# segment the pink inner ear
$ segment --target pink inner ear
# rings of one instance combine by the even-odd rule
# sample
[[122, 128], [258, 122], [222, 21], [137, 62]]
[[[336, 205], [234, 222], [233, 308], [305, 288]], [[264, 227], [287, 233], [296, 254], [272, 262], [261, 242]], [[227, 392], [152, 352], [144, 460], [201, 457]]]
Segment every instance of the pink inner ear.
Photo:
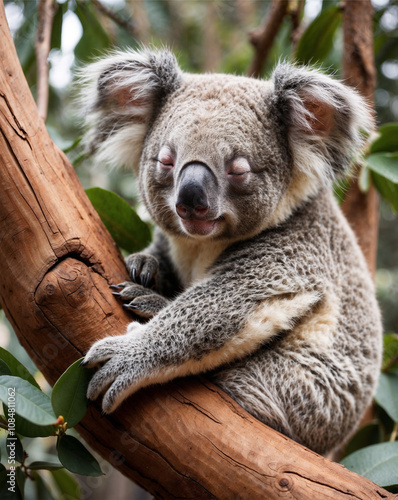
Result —
[[134, 92], [127, 88], [122, 88], [117, 91], [116, 95], [117, 105], [118, 107], [135, 106], [139, 107], [144, 106], [148, 104], [149, 100], [150, 99], [142, 97], [138, 98], [135, 98]]
[[329, 105], [322, 101], [320, 101], [307, 97], [303, 98], [303, 105], [311, 114], [309, 117], [308, 114], [305, 118], [310, 126], [311, 130], [314, 134], [323, 135], [328, 135], [332, 131], [334, 123], [334, 111], [333, 107]]

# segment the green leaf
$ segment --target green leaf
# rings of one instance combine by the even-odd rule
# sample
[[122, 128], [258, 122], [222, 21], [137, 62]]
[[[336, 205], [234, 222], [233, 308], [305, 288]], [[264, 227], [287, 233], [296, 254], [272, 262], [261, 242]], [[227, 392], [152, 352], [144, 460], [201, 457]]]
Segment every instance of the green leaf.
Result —
[[25, 437], [33, 438], [36, 437], [47, 437], [55, 434], [56, 427], [52, 425], [41, 426], [31, 422], [28, 420], [16, 414], [15, 419], [15, 428], [17, 433]]
[[16, 359], [13, 355], [4, 348], [0, 347], [0, 359], [6, 363], [11, 371], [11, 375], [22, 378], [22, 379], [26, 380], [36, 387], [36, 388], [40, 389], [39, 385], [34, 378], [21, 362]]
[[[15, 476], [15, 485], [11, 485], [7, 482], [9, 479], [9, 470], [4, 470], [0, 472], [0, 496], [1, 500], [22, 500], [23, 497], [19, 488], [19, 484], [18, 483], [16, 473]], [[13, 487], [13, 491], [10, 491], [9, 487]]]
[[47, 425], [54, 424], [57, 420], [52, 410], [50, 398], [39, 389], [35, 387], [29, 382], [18, 377], [3, 375], [0, 378], [0, 399], [4, 404], [9, 406], [11, 397], [15, 398], [15, 410], [17, 414], [38, 425]]
[[12, 375], [11, 371], [7, 364], [1, 359], [0, 360], [0, 375]]
[[24, 472], [21, 467], [17, 467], [16, 470], [16, 480], [18, 487], [19, 490], [21, 494], [22, 499], [24, 499], [25, 495], [24, 496], [25, 483], [26, 477]]
[[297, 49], [296, 58], [299, 62], [304, 64], [320, 62], [324, 61], [330, 52], [333, 46], [334, 37], [337, 30], [341, 23], [342, 15], [341, 9], [337, 6], [333, 6], [319, 14], [312, 22], [305, 31], [300, 40]]
[[88, 384], [94, 372], [79, 366], [83, 357], [74, 363], [63, 373], [54, 386], [51, 398], [52, 407], [56, 415], [62, 415], [69, 428], [75, 426], [85, 415], [87, 407], [87, 402], [86, 395]]
[[91, 202], [105, 225], [117, 244], [122, 248], [131, 253], [136, 252], [148, 245], [151, 240], [151, 235], [148, 226], [139, 217], [126, 201], [114, 193], [100, 188], [89, 188], [86, 192]]
[[393, 369], [398, 369], [398, 334], [392, 333], [384, 335], [384, 343], [383, 356], [382, 371]]
[[358, 182], [359, 188], [362, 193], [367, 193], [369, 190], [371, 183], [371, 176], [369, 168], [365, 166], [363, 166], [360, 171]]
[[398, 185], [394, 183], [388, 179], [374, 172], [372, 174], [373, 183], [380, 194], [390, 205], [395, 212], [398, 212]]
[[385, 487], [398, 484], [398, 442], [388, 442], [369, 446], [355, 452], [342, 460], [341, 463], [350, 470], [359, 474], [367, 478], [376, 483], [380, 486]]
[[391, 124], [386, 124], [379, 128], [378, 132], [378, 136], [372, 143], [370, 147], [370, 153], [372, 154], [382, 152], [398, 152], [398, 123], [389, 123]]
[[64, 469], [61, 469], [56, 471], [51, 471], [52, 476], [60, 494], [57, 498], [57, 500], [81, 500], [81, 487], [73, 476]]
[[78, 439], [72, 436], [66, 435], [62, 435], [58, 441], [57, 447], [59, 459], [63, 466], [71, 472], [88, 476], [99, 476], [103, 474], [97, 461]]
[[36, 472], [35, 471], [32, 475], [34, 479], [33, 483], [35, 487], [36, 496], [37, 500], [54, 500], [54, 498], [49, 488], [41, 476], [41, 475]]
[[83, 138], [83, 136], [80, 136], [76, 138], [70, 145], [63, 149], [63, 151], [65, 154], [70, 152], [76, 148], [81, 142]]
[[345, 448], [344, 452], [344, 456], [347, 456], [358, 450], [363, 448], [366, 446], [376, 444], [382, 441], [383, 436], [381, 428], [379, 424], [375, 423], [370, 423], [361, 428], [350, 440]]
[[394, 183], [398, 185], [398, 153], [395, 154], [391, 153], [376, 153], [372, 154], [365, 159], [367, 166], [373, 171], [389, 180]]
[[379, 384], [376, 393], [375, 399], [378, 405], [380, 405], [395, 422], [398, 422], [398, 373], [393, 372], [386, 374], [380, 374]]
[[63, 16], [67, 9], [67, 3], [59, 4], [57, 2], [57, 9], [54, 16], [53, 21], [51, 36], [51, 41], [50, 45], [51, 49], [60, 49], [61, 47], [62, 30], [63, 20]]
[[63, 468], [62, 464], [58, 462], [35, 461], [28, 465], [26, 466], [31, 470], [39, 470], [43, 469], [47, 470], [52, 471], [58, 470]]
[[111, 41], [110, 37], [98, 20], [95, 10], [91, 4], [80, 2], [76, 3], [75, 13], [78, 17], [82, 25], [83, 33], [81, 38], [75, 48], [75, 56], [81, 61], [88, 60], [95, 52], [97, 53], [111, 47]]

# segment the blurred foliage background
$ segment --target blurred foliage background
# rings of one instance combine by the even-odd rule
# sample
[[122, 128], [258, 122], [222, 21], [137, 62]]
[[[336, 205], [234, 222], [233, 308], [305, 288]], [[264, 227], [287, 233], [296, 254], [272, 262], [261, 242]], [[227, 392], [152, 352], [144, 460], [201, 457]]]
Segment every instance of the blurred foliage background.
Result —
[[[82, 121], [74, 100], [78, 91], [78, 83], [74, 78], [75, 70], [107, 50], [114, 48], [136, 47], [143, 43], [157, 46], [166, 45], [174, 51], [183, 69], [192, 72], [214, 71], [246, 74], [253, 56], [253, 49], [249, 41], [248, 32], [261, 25], [270, 5], [269, 1], [255, 0], [55, 0], [56, 7], [49, 59], [50, 69], [50, 95], [47, 126], [52, 138], [70, 157], [85, 188], [97, 186], [115, 191], [135, 207], [142, 218], [147, 218], [139, 199], [136, 182], [131, 173], [123, 170], [108, 172], [103, 165], [93, 165], [90, 158], [86, 158], [78, 140], [82, 133]], [[341, 15], [337, 0], [306, 0], [297, 27], [289, 16], [285, 18], [264, 68], [263, 76], [267, 76], [280, 58], [299, 58], [306, 62], [321, 63], [324, 70], [340, 76], [342, 49]], [[398, 121], [398, 0], [372, 0], [374, 8], [374, 41], [378, 83], [375, 95], [378, 123], [382, 124]], [[398, 230], [397, 217], [390, 205], [382, 200], [380, 210], [379, 248], [376, 280], [386, 332], [398, 332]], [[34, 96], [37, 82], [35, 45], [38, 23], [38, 0], [4, 0], [6, 13], [21, 63]], [[15, 339], [3, 313], [0, 317], [0, 345], [7, 347], [28, 366], [30, 362]], [[297, 40], [315, 18], [324, 15], [324, 22], [320, 43], [311, 44], [311, 36], [316, 37], [320, 33], [307, 33], [308, 39], [304, 47]], [[96, 486], [81, 482], [85, 498], [108, 498], [113, 484], [103, 481], [108, 485]], [[117, 475], [118, 493], [112, 493], [113, 499], [132, 498], [132, 485], [124, 484]], [[135, 498], [148, 498], [144, 492], [135, 489]], [[300, 5], [300, 0], [291, 0], [292, 5]]]

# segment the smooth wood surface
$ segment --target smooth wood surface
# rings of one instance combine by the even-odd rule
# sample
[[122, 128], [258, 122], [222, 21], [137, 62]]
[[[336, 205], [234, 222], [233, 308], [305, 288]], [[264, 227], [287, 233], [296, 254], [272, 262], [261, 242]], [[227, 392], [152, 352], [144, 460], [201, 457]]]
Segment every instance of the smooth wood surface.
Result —
[[[37, 365], [51, 383], [96, 340], [105, 336], [123, 333], [130, 318], [109, 291], [108, 285], [126, 279], [126, 272], [120, 254], [89, 202], [69, 161], [52, 143], [39, 116], [19, 63], [5, 20], [4, 7], [0, 5], [0, 301], [20, 340]], [[118, 469], [158, 498], [237, 499], [274, 499], [283, 498], [308, 499], [364, 499], [397, 498], [375, 484], [308, 450], [263, 425], [243, 410], [219, 389], [203, 379], [183, 379], [167, 385], [147, 389], [132, 397], [114, 414], [101, 419], [99, 404], [92, 405], [78, 430], [91, 446]]]

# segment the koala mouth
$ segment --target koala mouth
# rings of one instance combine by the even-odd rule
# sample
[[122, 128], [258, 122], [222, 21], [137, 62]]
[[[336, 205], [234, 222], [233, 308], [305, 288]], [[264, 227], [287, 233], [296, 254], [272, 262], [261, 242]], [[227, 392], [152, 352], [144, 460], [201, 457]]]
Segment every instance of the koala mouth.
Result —
[[181, 222], [186, 232], [192, 235], [208, 236], [215, 233], [220, 225], [224, 217], [218, 217], [217, 219], [209, 220], [188, 219], [186, 220], [181, 219]]

